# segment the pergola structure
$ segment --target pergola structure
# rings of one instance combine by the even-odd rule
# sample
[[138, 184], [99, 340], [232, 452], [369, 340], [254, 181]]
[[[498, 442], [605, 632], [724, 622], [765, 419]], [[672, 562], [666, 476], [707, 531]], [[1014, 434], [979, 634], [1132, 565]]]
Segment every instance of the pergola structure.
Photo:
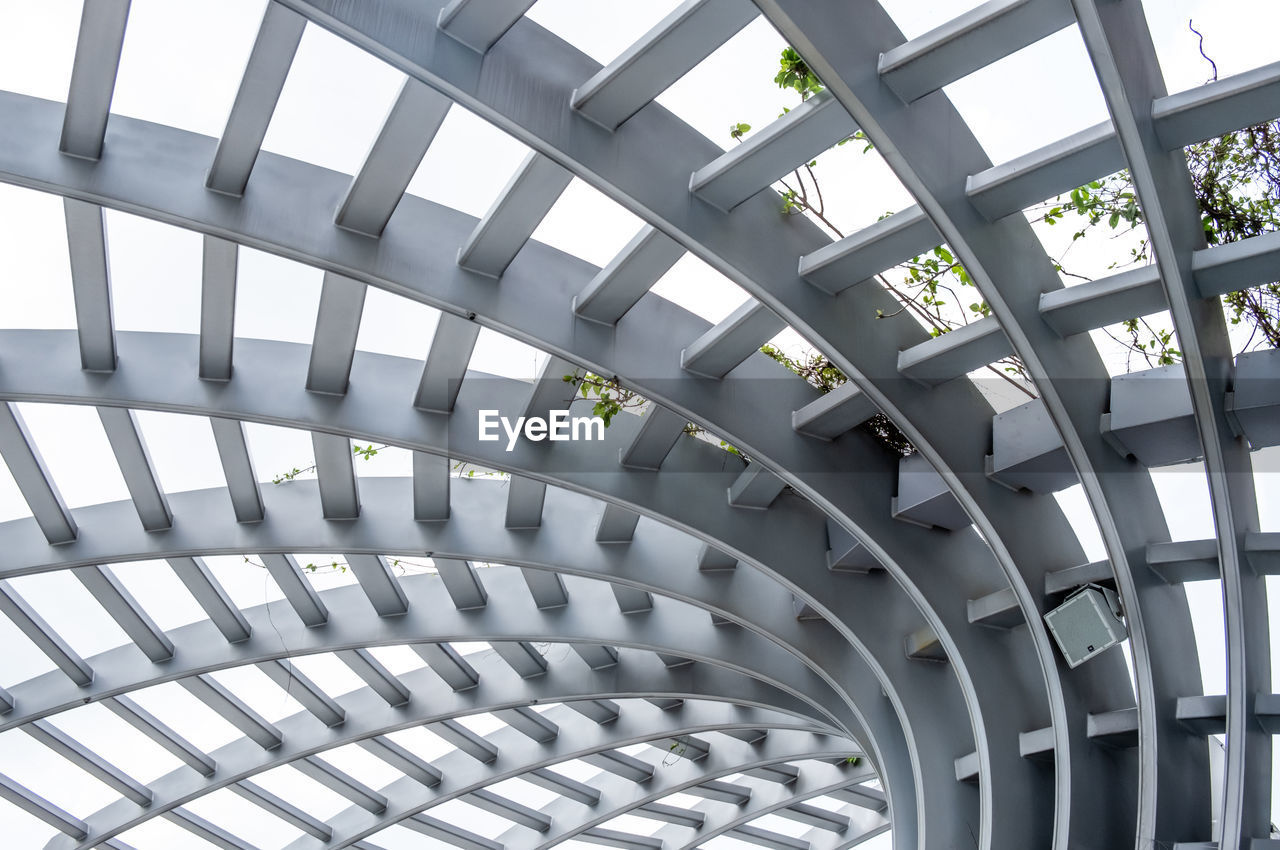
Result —
[[[255, 849], [255, 836], [189, 810], [201, 797], [227, 788], [297, 831], [289, 849], [379, 848], [379, 833], [397, 826], [467, 850], [546, 848], [568, 839], [636, 850], [698, 846], [722, 835], [780, 850], [849, 848], [891, 828], [895, 848], [1270, 848], [1271, 754], [1280, 701], [1272, 692], [1265, 574], [1280, 571], [1280, 535], [1261, 533], [1249, 450], [1280, 443], [1280, 360], [1270, 351], [1233, 358], [1218, 295], [1277, 278], [1280, 233], [1207, 249], [1182, 147], [1280, 114], [1280, 64], [1167, 95], [1138, 0], [993, 0], [908, 41], [874, 0], [689, 0], [605, 68], [523, 16], [531, 0], [275, 0], [268, 5], [223, 136], [213, 138], [109, 113], [130, 2], [86, 0], [66, 104], [0, 93], [0, 180], [65, 197], [77, 331], [0, 331], [0, 451], [33, 516], [0, 525], [0, 610], [57, 668], [0, 692], [0, 729], [19, 729], [114, 790], [117, 800], [77, 815], [0, 775], [0, 796], [58, 830], [47, 848], [129, 847], [128, 831], [159, 816], [218, 848]], [[1111, 120], [1013, 161], [993, 165], [941, 87], [1071, 25], [1080, 28]], [[304, 28], [324, 27], [405, 73], [406, 80], [359, 173], [348, 176], [259, 149]], [[827, 89], [727, 154], [652, 100], [757, 16], [763, 14], [821, 78]], [[103, 207], [202, 233], [204, 250], [200, 335], [121, 332], [113, 327]], [[1124, 167], [1133, 177], [1157, 264], [1066, 289], [1021, 210]], [[806, 217], [780, 217], [772, 182], [861, 128], [918, 204], [834, 243]], [[482, 220], [404, 193], [438, 127], [456, 103], [533, 149]], [[68, 510], [14, 402], [95, 406], [132, 500]], [[235, 338], [237, 251], [241, 244], [324, 269], [314, 345]], [[503, 445], [477, 439], [478, 411], [544, 414], [564, 401], [563, 375], [582, 369], [618, 379], [653, 403], [643, 416], [619, 415], [600, 441]], [[871, 277], [944, 241], [968, 269], [993, 315], [936, 339], [910, 321], [876, 321], [898, 305]], [[603, 270], [529, 238], [574, 175], [643, 219], [646, 227]], [[167, 410], [208, 417], [226, 476], [226, 489], [165, 494], [131, 411]], [[1041, 619], [1076, 586], [1111, 582], [1123, 601], [1132, 673], [1118, 650], [1068, 669]], [[82, 658], [6, 579], [65, 569], [84, 585], [132, 643]], [[1110, 380], [1086, 331], [1167, 308], [1186, 362]], [[355, 350], [369, 286], [443, 311], [425, 363]], [[60, 715], [100, 704], [180, 761], [172, 772], [144, 784], [58, 726]], [[752, 300], [715, 326], [647, 291], [687, 251], [749, 291]], [[1148, 469], [1202, 456], [1217, 539], [1173, 543]], [[259, 485], [241, 423], [270, 423], [311, 431], [318, 480]], [[135, 690], [176, 681], [242, 735], [217, 751], [202, 751], [130, 697]], [[1226, 695], [1204, 696], [1183, 581], [1221, 580], [1227, 652]], [[162, 631], [110, 566], [142, 559], [174, 572], [208, 619]], [[479, 328], [498, 329], [551, 355], [535, 385], [467, 371]], [[825, 396], [757, 351], [761, 344], [789, 325], [851, 378]], [[285, 599], [242, 611], [201, 559], [229, 553], [258, 556]], [[1013, 353], [1026, 365], [1040, 400], [996, 416], [967, 373]], [[254, 781], [287, 764], [347, 799], [349, 808], [323, 820]], [[298, 714], [270, 722], [214, 674], [253, 666], [302, 705]], [[1081, 483], [1108, 557], [1090, 564], [1052, 493]], [[352, 439], [412, 450], [413, 479], [358, 478]], [[343, 552], [359, 584], [319, 592], [289, 552]], [[289, 662], [331, 652], [366, 685], [335, 698]], [[354, 743], [400, 773], [373, 789], [323, 758]], [[504, 820], [496, 840], [431, 811], [458, 799]], [[918, 449], [900, 459], [857, 426], [881, 411]], [[423, 724], [454, 748], [428, 761], [388, 736]], [[394, 675], [370, 650], [407, 644], [427, 666]], [[492, 788], [515, 777], [556, 794], [536, 809]], [[458, 460], [505, 472], [509, 479], [459, 481], [450, 470]], [[683, 433], [693, 421], [738, 447], [751, 461]], [[554, 768], [576, 758], [603, 769], [588, 785]], [[397, 577], [391, 558], [431, 557], [431, 573]], [[1226, 732], [1221, 774], [1210, 776], [1209, 736]], [[617, 826], [626, 815], [665, 822], [649, 835]], [[807, 824], [800, 838], [763, 824], [772, 815]], [[461, 721], [483, 712], [502, 722], [486, 735]]]

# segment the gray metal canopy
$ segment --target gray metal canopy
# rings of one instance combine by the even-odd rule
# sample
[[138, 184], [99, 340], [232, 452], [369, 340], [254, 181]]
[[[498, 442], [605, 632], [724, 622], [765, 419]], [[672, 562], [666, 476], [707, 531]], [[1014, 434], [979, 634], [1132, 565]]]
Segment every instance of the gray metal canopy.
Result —
[[[1272, 351], [1233, 356], [1218, 295], [1280, 278], [1280, 233], [1207, 248], [1182, 147], [1280, 114], [1280, 63], [1168, 95], [1139, 0], [992, 0], [909, 41], [874, 0], [688, 0], [605, 67], [524, 16], [531, 0], [270, 0], [221, 138], [110, 113], [130, 2], [86, 0], [66, 103], [0, 91], [0, 181], [63, 197], [77, 330], [0, 330], [0, 452], [32, 516], [0, 525], [0, 612], [53, 666], [0, 690], [0, 732], [22, 733], [111, 792], [105, 805], [52, 799], [0, 774], [0, 798], [48, 827], [46, 848], [130, 847], [160, 817], [195, 847], [404, 847], [405, 836], [471, 850], [546, 848], [570, 840], [635, 850], [692, 847], [727, 838], [781, 850], [849, 848], [891, 830], [896, 849], [1271, 848], [1272, 734], [1280, 719], [1272, 682], [1265, 575], [1280, 572], [1280, 535], [1261, 532], [1250, 451], [1280, 444], [1280, 358]], [[942, 87], [1071, 25], [1079, 28], [1111, 119], [1010, 162], [992, 163]], [[306, 26], [326, 28], [405, 76], [361, 169], [351, 176], [260, 149]], [[727, 153], [653, 100], [760, 14], [799, 52], [827, 89]], [[113, 319], [105, 208], [202, 234], [199, 334], [119, 332]], [[1021, 210], [1122, 168], [1131, 173], [1157, 263], [1066, 289]], [[774, 181], [860, 128], [916, 204], [834, 243], [806, 217], [779, 217]], [[532, 150], [480, 220], [405, 192], [455, 103]], [[69, 510], [17, 405], [33, 402], [94, 407], [131, 499]], [[324, 271], [313, 344], [243, 339], [235, 329], [239, 245]], [[503, 445], [477, 438], [480, 411], [543, 415], [566, 400], [565, 375], [583, 369], [618, 380], [650, 402], [642, 416], [619, 414], [601, 440]], [[937, 338], [910, 321], [877, 321], [898, 305], [871, 277], [944, 242], [966, 266], [992, 315]], [[530, 237], [575, 176], [640, 218], [644, 227], [603, 269]], [[166, 494], [134, 411], [178, 412], [208, 419], [227, 486]], [[1074, 589], [1095, 582], [1116, 588], [1131, 641], [1075, 669], [1061, 660], [1041, 617]], [[85, 658], [18, 587], [25, 575], [72, 575], [129, 641]], [[1088, 331], [1167, 308], [1185, 364], [1110, 379]], [[369, 353], [356, 347], [368, 287], [442, 311], [424, 360]], [[749, 301], [715, 326], [648, 291], [687, 251], [746, 290]], [[1149, 469], [1203, 457], [1216, 538], [1173, 542]], [[1220, 580], [1226, 649], [1226, 694], [1204, 695], [1184, 581]], [[244, 422], [309, 431], [317, 480], [259, 483]], [[105, 707], [172, 765], [144, 782], [69, 730]], [[495, 329], [549, 355], [534, 385], [469, 369], [480, 329]], [[851, 379], [824, 396], [758, 350], [789, 326]], [[997, 416], [967, 373], [1012, 354], [1024, 363], [1040, 399]], [[145, 705], [149, 690], [177, 685], [230, 731], [216, 746], [199, 745]], [[180, 582], [204, 618], [166, 630], [126, 586], [125, 574]], [[237, 605], [206, 559], [239, 555], [281, 594], [263, 605]], [[1091, 563], [1054, 494], [1080, 483], [1107, 555]], [[359, 476], [352, 441], [412, 451], [411, 477]], [[901, 459], [857, 427], [880, 411], [918, 450]], [[349, 584], [322, 588], [297, 554], [339, 552]], [[266, 780], [292, 770], [340, 803], [329, 811]], [[376, 788], [333, 757], [358, 748], [392, 777]], [[222, 822], [203, 805], [228, 791], [255, 808], [255, 818]], [[306, 672], [320, 658], [358, 681], [337, 695]], [[691, 421], [741, 450], [732, 454], [684, 432]], [[442, 742], [437, 752], [413, 748], [402, 733], [426, 729]], [[263, 691], [292, 702], [277, 718], [260, 709]], [[1221, 770], [1210, 773], [1210, 749], [1225, 732]], [[414, 663], [392, 671], [389, 649], [407, 649]], [[501, 473], [458, 478], [458, 463]], [[460, 802], [489, 820], [460, 818]]]

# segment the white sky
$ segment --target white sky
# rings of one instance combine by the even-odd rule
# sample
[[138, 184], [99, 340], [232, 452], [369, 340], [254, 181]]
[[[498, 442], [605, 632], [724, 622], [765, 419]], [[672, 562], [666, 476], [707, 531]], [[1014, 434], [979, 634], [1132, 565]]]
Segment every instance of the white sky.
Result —
[[[264, 7], [263, 0], [134, 0], [112, 111], [215, 136], [220, 134]], [[995, 162], [1007, 160], [1107, 118], [1077, 31], [1069, 28], [946, 88]], [[358, 168], [401, 82], [401, 75], [313, 25], [308, 27], [265, 142], [266, 149], [352, 174]], [[115, 318], [119, 330], [198, 332], [200, 236], [121, 213], [107, 212]], [[0, 184], [0, 328], [73, 328], [74, 320], [61, 200]], [[1209, 75], [1185, 22], [1193, 17], [1223, 77], [1280, 59], [1280, 8], [1268, 0], [1152, 0], [1147, 11], [1170, 92], [1194, 87]], [[760, 18], [661, 96], [658, 101], [727, 150], [729, 126], [743, 120], [759, 130], [795, 100], [771, 83], [781, 38]], [[486, 210], [526, 152], [523, 145], [454, 106], [408, 191], [477, 216]], [[0, 1], [0, 88], [60, 101], [66, 98], [81, 6], [76, 0]], [[25, 417], [62, 493], [73, 508], [128, 497], [96, 416], [91, 408], [23, 404]], [[237, 335], [310, 343], [318, 303], [321, 272], [256, 251], [241, 248], [236, 324]], [[673, 0], [627, 3], [616, 0], [539, 0], [528, 15], [601, 62], [608, 62], [677, 4]], [[576, 178], [534, 236], [603, 266], [641, 226], [637, 218]], [[847, 232], [912, 202], [878, 157], [851, 144], [822, 156], [819, 172], [832, 216]], [[138, 417], [166, 492], [224, 485], [207, 422], [196, 417], [143, 412]], [[127, 638], [70, 576], [52, 574], [17, 580], [13, 583], [80, 653], [93, 654]], [[114, 797], [105, 787], [48, 757], [43, 747], [14, 730], [0, 736], [0, 769], [83, 818]], [[430, 341], [436, 310], [370, 289], [357, 347], [421, 359]], [[58, 724], [146, 781], [177, 764], [101, 707], [90, 706], [60, 715]], [[653, 290], [713, 322], [747, 298], [742, 290], [692, 257], [685, 257]], [[1155, 481], [1175, 540], [1213, 535], [1200, 464], [1158, 471]], [[140, 563], [115, 570], [163, 628], [203, 616], [169, 571]], [[176, 686], [161, 686], [137, 697], [202, 746], [214, 747], [232, 738], [231, 727]], [[1217, 581], [1188, 585], [1207, 694], [1224, 690], [1221, 602]], [[313, 463], [306, 433], [252, 424], [246, 426], [256, 467], [262, 477]], [[527, 346], [484, 330], [471, 368], [526, 379], [535, 374], [540, 354]], [[209, 558], [211, 567], [238, 604], [248, 606], [281, 597], [273, 582], [238, 558]], [[326, 817], [345, 807], [345, 801], [289, 768], [261, 778], [260, 783]], [[975, 4], [971, 1], [885, 0], [908, 38]], [[0, 685], [11, 685], [52, 667], [6, 620], [0, 627], [7, 654], [0, 664]], [[253, 670], [217, 674], [272, 720], [300, 709]], [[1280, 449], [1255, 455], [1263, 530], [1280, 530]], [[225, 791], [191, 807], [218, 822], [264, 824], [272, 819]], [[12, 846], [40, 846], [53, 831], [9, 806], [1, 806], [0, 829]], [[127, 838], [141, 850], [206, 846], [182, 830], [158, 820]], [[335, 695], [362, 684], [334, 658], [322, 656], [297, 662]], [[1078, 487], [1058, 496], [1092, 559], [1104, 556]], [[332, 760], [376, 787], [396, 774], [350, 746]], [[1129, 242], [1100, 240], [1097, 247], [1073, 252], [1071, 266], [1098, 275]], [[360, 475], [407, 475], [408, 453], [390, 449], [360, 467]], [[7, 471], [0, 467], [0, 520], [30, 515]], [[408, 651], [374, 650], [394, 672], [422, 665]], [[448, 747], [423, 731], [400, 742], [437, 756]], [[278, 826], [254, 838], [265, 848], [283, 846], [295, 833]], [[422, 846], [423, 837], [408, 834], [379, 841], [387, 847]], [[777, 341], [795, 353], [806, 349], [802, 339], [786, 330]], [[631, 817], [618, 827], [651, 833], [657, 823]], [[495, 820], [458, 807], [453, 815], [471, 825]], [[800, 835], [795, 823], [772, 817], [768, 827]], [[1122, 355], [1102, 348], [1112, 372], [1123, 371]], [[541, 792], [528, 786], [510, 793], [534, 801]], [[349, 578], [317, 577], [318, 587], [349, 582]], [[865, 846], [888, 847], [887, 835]], [[299, 553], [303, 562], [329, 556]], [[1052, 253], [1063, 247], [1044, 234]]]

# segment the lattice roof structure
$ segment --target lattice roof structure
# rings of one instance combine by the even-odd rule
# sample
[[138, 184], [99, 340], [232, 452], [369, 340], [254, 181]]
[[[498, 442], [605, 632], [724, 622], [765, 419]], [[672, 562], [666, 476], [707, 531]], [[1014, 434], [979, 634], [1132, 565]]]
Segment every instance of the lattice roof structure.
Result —
[[[478, 850], [545, 848], [566, 841], [642, 850], [734, 840], [781, 850], [841, 850], [889, 833], [894, 848], [1271, 848], [1272, 733], [1280, 719], [1272, 684], [1266, 576], [1280, 571], [1280, 534], [1263, 531], [1251, 453], [1280, 443], [1280, 359], [1273, 350], [1234, 356], [1218, 295], [1280, 278], [1280, 233], [1207, 248], [1182, 148], [1280, 114], [1280, 63], [1168, 95], [1138, 0], [992, 0], [909, 40], [877, 2], [689, 0], [604, 67], [526, 16], [532, 0], [273, 0], [268, 5], [220, 138], [110, 112], [131, 3], [86, 0], [66, 103], [0, 92], [0, 181], [64, 198], [76, 330], [0, 330], [0, 453], [32, 515], [0, 525], [0, 612], [53, 666], [0, 691], [0, 731], [27, 736], [110, 791], [90, 808], [0, 774], [0, 799], [52, 829], [46, 847], [388, 848], [431, 844]], [[1069, 26], [1083, 39], [1111, 119], [1014, 160], [994, 164], [941, 88]], [[360, 170], [350, 176], [261, 147], [304, 28], [325, 28], [405, 76]], [[761, 14], [821, 78], [827, 89], [727, 152], [653, 100]], [[176, 226], [203, 239], [199, 334], [122, 331], [114, 325], [104, 208]], [[1156, 264], [1066, 288], [1021, 211], [1120, 168], [1132, 174]], [[860, 129], [916, 204], [835, 242], [806, 216], [780, 217], [773, 181]], [[448, 112], [461, 107], [532, 151], [480, 219], [405, 192]], [[68, 509], [18, 404], [95, 407], [130, 499]], [[238, 255], [250, 248], [324, 271], [312, 345], [236, 335]], [[618, 415], [600, 440], [504, 444], [478, 438], [479, 411], [544, 415], [565, 401], [565, 376], [584, 370], [615, 378], [650, 402], [642, 416]], [[899, 305], [872, 277], [945, 241], [991, 306], [990, 317], [935, 338], [913, 322], [876, 319]], [[644, 221], [641, 231], [603, 268], [529, 237], [575, 176]], [[143, 438], [139, 410], [207, 418], [226, 483], [217, 489], [165, 492]], [[1068, 668], [1042, 620], [1073, 589], [1100, 582], [1118, 591], [1130, 637], [1127, 647]], [[1087, 332], [1132, 316], [1169, 310], [1184, 364], [1111, 379]], [[21, 589], [24, 576], [71, 575], [128, 641], [86, 656]], [[357, 348], [365, 295], [376, 289], [442, 313], [424, 360]], [[1203, 457], [1216, 538], [1173, 542], [1149, 469]], [[715, 325], [649, 291], [688, 252], [730, 279], [751, 298]], [[1220, 580], [1227, 658], [1225, 695], [1204, 695], [1185, 581]], [[309, 431], [317, 478], [272, 486], [255, 471], [245, 428], [255, 422]], [[825, 396], [758, 351], [783, 328], [794, 329], [851, 379]], [[548, 354], [534, 384], [468, 369], [481, 329], [498, 331]], [[1024, 363], [1040, 399], [997, 415], [967, 374], [1011, 354]], [[77, 729], [107, 721], [171, 765], [145, 782]], [[280, 594], [266, 604], [238, 605], [211, 563], [228, 554], [254, 562]], [[201, 611], [197, 621], [162, 629], [137, 583], [176, 579]], [[1107, 555], [1091, 562], [1054, 494], [1080, 483]], [[352, 442], [411, 451], [411, 477], [360, 476]], [[198, 708], [231, 731], [211, 746], [192, 741], [158, 705]], [[917, 450], [901, 458], [857, 426], [884, 413]], [[339, 803], [325, 812], [266, 778], [290, 770]], [[297, 555], [335, 551], [352, 580], [325, 586]], [[324, 657], [357, 683], [335, 695], [307, 663]], [[684, 432], [691, 421], [735, 446], [734, 454]], [[1213, 736], [1226, 732], [1220, 769], [1210, 770]], [[228, 791], [255, 814], [226, 818]], [[459, 479], [459, 462], [502, 474]], [[379, 765], [362, 775], [352, 752]]]

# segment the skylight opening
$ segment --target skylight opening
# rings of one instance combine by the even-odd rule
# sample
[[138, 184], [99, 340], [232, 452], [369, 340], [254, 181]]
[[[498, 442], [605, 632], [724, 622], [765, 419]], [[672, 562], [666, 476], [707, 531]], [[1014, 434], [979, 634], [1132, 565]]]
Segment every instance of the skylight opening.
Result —
[[130, 692], [128, 696], [145, 710], [202, 751], [209, 753], [244, 736], [239, 730], [202, 701], [193, 696], [176, 682], [166, 682]]
[[447, 823], [461, 827], [489, 839], [496, 839], [515, 826], [514, 821], [500, 814], [488, 812], [464, 801], [464, 799], [455, 798], [434, 805], [427, 809], [425, 814]]
[[527, 344], [487, 328], [481, 328], [469, 362], [468, 371], [532, 382], [537, 376], [546, 354]]
[[138, 410], [135, 416], [162, 490], [167, 493], [225, 487], [225, 477], [208, 417], [157, 411]]
[[729, 130], [742, 122], [761, 128], [774, 120], [791, 99], [773, 81], [785, 41], [761, 15], [741, 30], [655, 99], [722, 150], [728, 150], [735, 145]]
[[1280, 50], [1271, 27], [1265, 23], [1276, 8], [1270, 0], [1217, 0], [1211, 5], [1182, 1], [1144, 4], [1143, 10], [1154, 41], [1158, 62], [1169, 92], [1173, 93], [1198, 87], [1212, 76], [1212, 66], [1200, 56], [1201, 42], [1191, 25], [1204, 36], [1203, 51], [1217, 66], [1220, 79], [1266, 65], [1280, 59]]
[[[485, 213], [529, 152], [528, 146], [461, 106], [454, 104], [450, 108], [407, 188], [407, 193], [440, 204], [478, 219]], [[483, 163], [483, 167], [459, 168], [459, 163]]]
[[[803, 214], [834, 240], [852, 235], [885, 217], [913, 206], [916, 202], [878, 151], [864, 139], [850, 139], [816, 155], [807, 167], [803, 166], [784, 176], [774, 187], [780, 194], [790, 190], [803, 191], [809, 207]], [[787, 106], [793, 108], [799, 103], [784, 95]], [[778, 200], [780, 214], [784, 214], [785, 197]]]
[[1070, 26], [995, 62], [947, 86], [944, 90], [994, 163], [1000, 163], [1037, 149], [1108, 119], [1108, 112], [1078, 28]]
[[257, 480], [265, 485], [286, 486], [285, 475], [298, 471], [292, 478], [314, 478], [315, 457], [310, 433], [304, 430], [251, 422], [244, 422], [243, 427], [248, 448]]
[[[401, 676], [423, 669], [426, 665], [422, 659], [409, 645], [393, 645], [395, 646], [370, 647], [368, 651], [394, 675]], [[393, 567], [393, 572], [398, 572], [397, 568]]]
[[236, 337], [274, 340], [307, 344], [313, 341], [321, 291], [323, 273], [318, 269], [244, 246], [238, 250], [238, 268], [234, 320]]
[[64, 103], [68, 95], [81, 15], [81, 5], [73, 3], [10, 4], [6, 26], [0, 32], [0, 89]]
[[440, 315], [440, 311], [421, 303], [370, 285], [367, 289], [356, 345], [357, 350], [418, 360], [425, 358]]
[[[25, 733], [15, 729], [0, 734], [0, 771], [8, 778], [20, 784], [76, 817], [83, 818], [119, 798], [119, 794], [74, 764]], [[8, 805], [0, 808], [0, 824], [4, 824], [12, 814], [17, 829], [17, 815], [21, 812], [14, 806]]]
[[1097, 350], [1108, 375], [1114, 377], [1132, 372], [1149, 370], [1160, 366], [1161, 354], [1165, 349], [1159, 341], [1169, 334], [1168, 349], [1181, 350], [1167, 309], [1146, 316], [1134, 317], [1137, 323], [1131, 328], [1124, 322], [1089, 331], [1089, 335]]
[[811, 825], [783, 817], [774, 813], [768, 813], [751, 820], [751, 825], [795, 838], [800, 838], [815, 828]]
[[[134, 0], [130, 8], [112, 106], [113, 112], [219, 138], [240, 83], [244, 65], [254, 41], [265, 4], [260, 0], [200, 0], [196, 3], [173, 3], [166, 0]], [[193, 15], [198, 17], [198, 26], [192, 26]], [[66, 90], [58, 99], [65, 100]]]
[[260, 555], [253, 553], [245, 555], [207, 555], [202, 559], [234, 604], [245, 610], [284, 599], [284, 594], [265, 568], [260, 566], [263, 562]]
[[[262, 850], [280, 850], [305, 834], [301, 830], [250, 801], [239, 796], [227, 788], [221, 788], [184, 804], [184, 808], [213, 823], [235, 836], [251, 841], [253, 846]], [[176, 847], [203, 843], [199, 838], [188, 833], [189, 838], [181, 845], [172, 845]]]
[[519, 777], [514, 777], [489, 785], [489, 789], [500, 795], [519, 802], [532, 808], [541, 810], [560, 799], [561, 795]]
[[262, 145], [263, 149], [308, 162], [349, 175], [357, 173], [404, 80], [404, 74], [366, 52], [313, 24], [307, 24]]
[[556, 763], [551, 769], [556, 773], [577, 781], [589, 784], [597, 776], [603, 773], [602, 770], [579, 759], [571, 759]]
[[386, 762], [356, 744], [346, 744], [341, 746], [325, 750], [317, 757], [323, 761], [348, 774], [358, 781], [374, 789], [380, 789], [400, 779], [404, 778], [404, 774]]
[[1053, 494], [1064, 515], [1068, 520], [1085, 554], [1088, 563], [1107, 559], [1106, 549], [1096, 522], [1080, 483]]
[[880, 4], [902, 32], [905, 40], [914, 39], [936, 28], [940, 25], [984, 4], [987, 0], [880, 0]]
[[242, 665], [216, 671], [208, 674], [268, 721], [274, 723], [307, 710], [291, 694], [290, 689], [281, 687], [254, 665]]
[[750, 298], [744, 289], [690, 253], [686, 253], [649, 291], [676, 304], [713, 324], [719, 323]]
[[161, 629], [167, 631], [207, 619], [207, 615], [167, 562], [158, 560], [145, 560], [110, 564], [109, 568], [115, 577]]
[[669, 13], [680, 5], [680, 0], [657, 0], [653, 2], [626, 4], [601, 4], [592, 0], [538, 0], [525, 14], [526, 18], [558, 36], [602, 65], [608, 65], [627, 48], [640, 39]]
[[425, 726], [416, 726], [410, 728], [391, 732], [387, 734], [388, 739], [404, 747], [415, 755], [429, 762], [433, 762], [454, 749], [450, 744], [432, 732]]
[[1226, 693], [1226, 650], [1223, 608], [1222, 583], [1218, 580], [1184, 582], [1183, 586], [1186, 593], [1203, 682], [1203, 693], [1209, 695]]
[[8, 522], [30, 518], [32, 513], [7, 466], [0, 462], [0, 522]]
[[574, 178], [534, 231], [531, 238], [584, 260], [598, 267], [605, 267], [626, 245], [643, 224], [639, 218], [580, 179]]
[[63, 199], [56, 196], [6, 184], [0, 184], [0, 293], [6, 304], [0, 323], [5, 328], [38, 328], [75, 329], [76, 324]]
[[28, 426], [32, 439], [44, 459], [50, 476], [70, 508], [129, 499], [128, 491], [98, 415], [91, 406], [21, 402], [15, 405]]
[[322, 652], [292, 657], [292, 662], [303, 674], [314, 682], [328, 695], [335, 698], [367, 687], [364, 681], [334, 654], [330, 652]]
[[316, 818], [327, 820], [353, 805], [349, 800], [316, 781], [289, 764], [283, 764], [255, 775], [253, 781], [268, 791], [286, 800]]
[[333, 589], [354, 585], [359, 582], [349, 564], [346, 555], [333, 553], [295, 553], [293, 557], [302, 573], [318, 593]]
[[18, 576], [7, 580], [19, 594], [78, 655], [87, 658], [118, 646], [132, 645], [132, 642], [91, 593], [67, 569], [30, 575]]
[[601, 824], [601, 827], [643, 836], [651, 836], [665, 828], [666, 824], [659, 821], [634, 814], [627, 813], [616, 816]]
[[1174, 541], [1209, 539], [1216, 537], [1207, 479], [1202, 461], [1167, 466], [1151, 469], [1151, 476], [1164, 514]]
[[[1255, 490], [1258, 506], [1259, 530], [1263, 532], [1280, 532], [1280, 447], [1269, 447], [1252, 452]], [[1280, 607], [1273, 610], [1280, 611]]]
[[6, 617], [0, 615], [0, 640], [5, 648], [5, 664], [0, 673], [0, 687], [10, 688], [23, 682], [58, 669], [54, 663], [21, 631]]
[[163, 817], [153, 817], [119, 835], [121, 841], [136, 850], [174, 850], [178, 848], [185, 850], [207, 850], [212, 846], [177, 824]]
[[374, 441], [356, 439], [352, 441], [353, 450], [359, 447], [359, 452], [354, 455], [354, 465], [357, 476], [361, 478], [407, 477], [412, 475], [412, 451]]
[[148, 783], [181, 767], [183, 763], [146, 735], [118, 717], [100, 703], [89, 703], [70, 710], [61, 712], [48, 718], [49, 722], [138, 781]]

